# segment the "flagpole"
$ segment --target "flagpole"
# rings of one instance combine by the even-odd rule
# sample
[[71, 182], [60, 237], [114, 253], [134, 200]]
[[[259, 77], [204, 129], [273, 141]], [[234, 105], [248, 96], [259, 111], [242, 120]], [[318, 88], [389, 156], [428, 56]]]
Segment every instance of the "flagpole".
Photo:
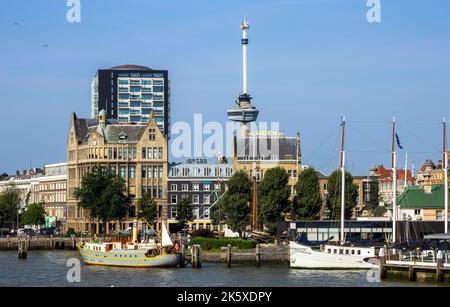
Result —
[[404, 178], [404, 188], [406, 189], [408, 185], [407, 178], [408, 161], [408, 154], [406, 151], [405, 159], [405, 163]]
[[446, 235], [448, 232], [448, 153], [446, 149], [446, 120], [444, 117], [443, 122], [443, 160], [444, 182], [444, 221], [445, 225], [444, 226]]

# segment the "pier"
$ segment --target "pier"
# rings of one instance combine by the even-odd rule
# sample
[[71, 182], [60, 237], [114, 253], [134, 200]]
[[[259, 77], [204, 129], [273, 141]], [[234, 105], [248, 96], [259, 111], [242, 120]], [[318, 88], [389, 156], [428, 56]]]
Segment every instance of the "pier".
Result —
[[398, 250], [396, 255], [389, 254], [386, 256], [380, 254], [380, 279], [386, 279], [394, 277], [406, 278], [410, 281], [417, 281], [418, 277], [422, 279], [433, 279], [437, 282], [444, 282], [446, 277], [450, 277], [450, 271], [449, 254], [439, 251], [436, 253], [429, 256], [417, 255], [410, 253], [404, 255]]
[[[7, 236], [3, 238], [0, 238], [0, 250], [17, 250], [21, 249], [24, 250], [26, 246], [26, 251], [31, 250], [44, 250], [63, 249], [72, 250], [76, 249], [77, 238], [73, 236], [71, 237], [35, 236], [31, 237], [28, 234], [27, 236], [11, 237]], [[78, 241], [80, 240], [78, 237]]]

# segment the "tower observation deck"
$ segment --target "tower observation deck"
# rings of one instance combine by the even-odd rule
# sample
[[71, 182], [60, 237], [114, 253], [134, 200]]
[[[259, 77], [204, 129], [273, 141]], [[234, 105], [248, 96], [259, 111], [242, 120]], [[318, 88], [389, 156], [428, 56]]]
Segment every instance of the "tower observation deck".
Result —
[[242, 37], [241, 42], [243, 50], [243, 90], [242, 94], [238, 95], [236, 102], [236, 107], [227, 110], [228, 119], [232, 121], [240, 122], [244, 125], [256, 121], [258, 116], [259, 112], [251, 103], [252, 97], [248, 94], [247, 81], [247, 44], [248, 46], [247, 30], [250, 28], [248, 23], [245, 19], [240, 25], [242, 32]]

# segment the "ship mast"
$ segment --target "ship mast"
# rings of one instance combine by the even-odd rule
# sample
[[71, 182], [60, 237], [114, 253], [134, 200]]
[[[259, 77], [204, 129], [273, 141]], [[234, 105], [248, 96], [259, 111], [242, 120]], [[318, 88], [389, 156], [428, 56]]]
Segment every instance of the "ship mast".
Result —
[[344, 226], [345, 222], [345, 153], [344, 149], [345, 129], [345, 118], [343, 115], [341, 124], [342, 128], [341, 150], [340, 151], [340, 165], [342, 178], [341, 179], [342, 183], [341, 184], [341, 204], [340, 225], [340, 242], [342, 246], [345, 242]]
[[443, 122], [443, 160], [444, 182], [444, 221], [445, 225], [444, 226], [446, 235], [448, 232], [448, 153], [446, 149], [446, 121], [444, 117]]
[[396, 122], [394, 116], [392, 124], [392, 162], [393, 184], [393, 196], [392, 200], [393, 212], [393, 217], [392, 238], [392, 242], [395, 243], [396, 241], [397, 224], [397, 201], [397, 171], [396, 167], [397, 161], [395, 149], [395, 126]]

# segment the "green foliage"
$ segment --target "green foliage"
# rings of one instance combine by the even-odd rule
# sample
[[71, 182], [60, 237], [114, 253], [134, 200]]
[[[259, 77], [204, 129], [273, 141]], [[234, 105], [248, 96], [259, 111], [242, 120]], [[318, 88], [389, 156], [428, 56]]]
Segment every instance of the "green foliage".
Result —
[[4, 191], [0, 193], [0, 224], [7, 222], [14, 222], [16, 218], [19, 207], [22, 200], [21, 197], [21, 191], [14, 184], [10, 184], [12, 185], [7, 186]]
[[197, 237], [193, 237], [190, 242], [190, 244], [199, 244], [203, 250], [219, 250], [223, 247], [230, 245], [237, 248], [242, 249], [250, 249], [256, 247], [257, 242], [251, 239], [229, 238], [213, 238]]
[[367, 205], [367, 209], [372, 211], [373, 212], [379, 205], [379, 184], [378, 180], [373, 180], [375, 181], [370, 182], [369, 199]]
[[284, 168], [278, 167], [267, 170], [262, 181], [259, 185], [259, 201], [264, 225], [271, 234], [275, 233], [278, 221], [283, 221], [283, 216], [289, 209], [289, 204], [290, 190], [288, 184], [289, 177]]
[[[250, 215], [249, 202], [251, 199], [251, 194], [252, 184], [250, 179], [246, 173], [242, 171], [238, 171], [228, 180], [228, 190], [220, 203], [220, 214], [221, 222], [225, 222], [232, 231], [238, 232], [241, 237], [243, 232], [251, 224]], [[214, 213], [214, 221], [218, 221], [218, 210], [216, 209]]]
[[26, 207], [25, 211], [22, 218], [22, 222], [24, 225], [28, 225], [39, 226], [44, 224], [45, 222], [45, 218], [46, 214], [45, 207], [43, 202], [39, 202], [41, 203], [32, 203]]
[[373, 213], [375, 217], [383, 217], [387, 210], [386, 209], [384, 206], [379, 206], [374, 209], [373, 208]]
[[176, 208], [177, 212], [176, 218], [177, 220], [177, 225], [182, 228], [185, 228], [189, 222], [191, 222], [193, 219], [192, 207], [191, 206], [188, 198], [184, 198], [177, 204]]
[[91, 218], [96, 218], [100, 220], [104, 223], [115, 220], [121, 220], [126, 217], [130, 207], [131, 201], [128, 195], [124, 179], [111, 173], [107, 168], [101, 167], [93, 167], [91, 171], [84, 176], [81, 183], [81, 187], [75, 189], [74, 196], [79, 202], [79, 206], [87, 210], [88, 208]]
[[156, 202], [153, 198], [152, 199], [148, 193], [145, 193], [142, 198], [138, 199], [137, 202], [137, 217], [141, 219], [145, 219], [145, 221], [151, 225], [155, 223], [158, 218], [158, 207]]
[[75, 233], [75, 232], [74, 228], [68, 228], [66, 235], [69, 236], [76, 234]]
[[318, 176], [314, 168], [307, 168], [300, 173], [298, 177], [298, 181], [295, 187], [296, 192], [296, 196], [294, 200], [291, 213], [291, 217], [294, 219], [300, 219], [304, 218], [309, 219], [318, 217], [321, 209], [322, 204], [322, 200], [320, 192], [320, 185]]
[[[330, 211], [331, 219], [340, 219], [341, 205], [341, 180], [342, 174], [340, 170], [335, 170], [330, 176], [328, 182], [328, 189], [327, 206]], [[353, 183], [353, 177], [349, 172], [345, 172], [345, 218], [348, 219], [351, 217], [352, 210], [356, 204], [356, 200], [358, 196], [358, 191], [357, 187]]]

